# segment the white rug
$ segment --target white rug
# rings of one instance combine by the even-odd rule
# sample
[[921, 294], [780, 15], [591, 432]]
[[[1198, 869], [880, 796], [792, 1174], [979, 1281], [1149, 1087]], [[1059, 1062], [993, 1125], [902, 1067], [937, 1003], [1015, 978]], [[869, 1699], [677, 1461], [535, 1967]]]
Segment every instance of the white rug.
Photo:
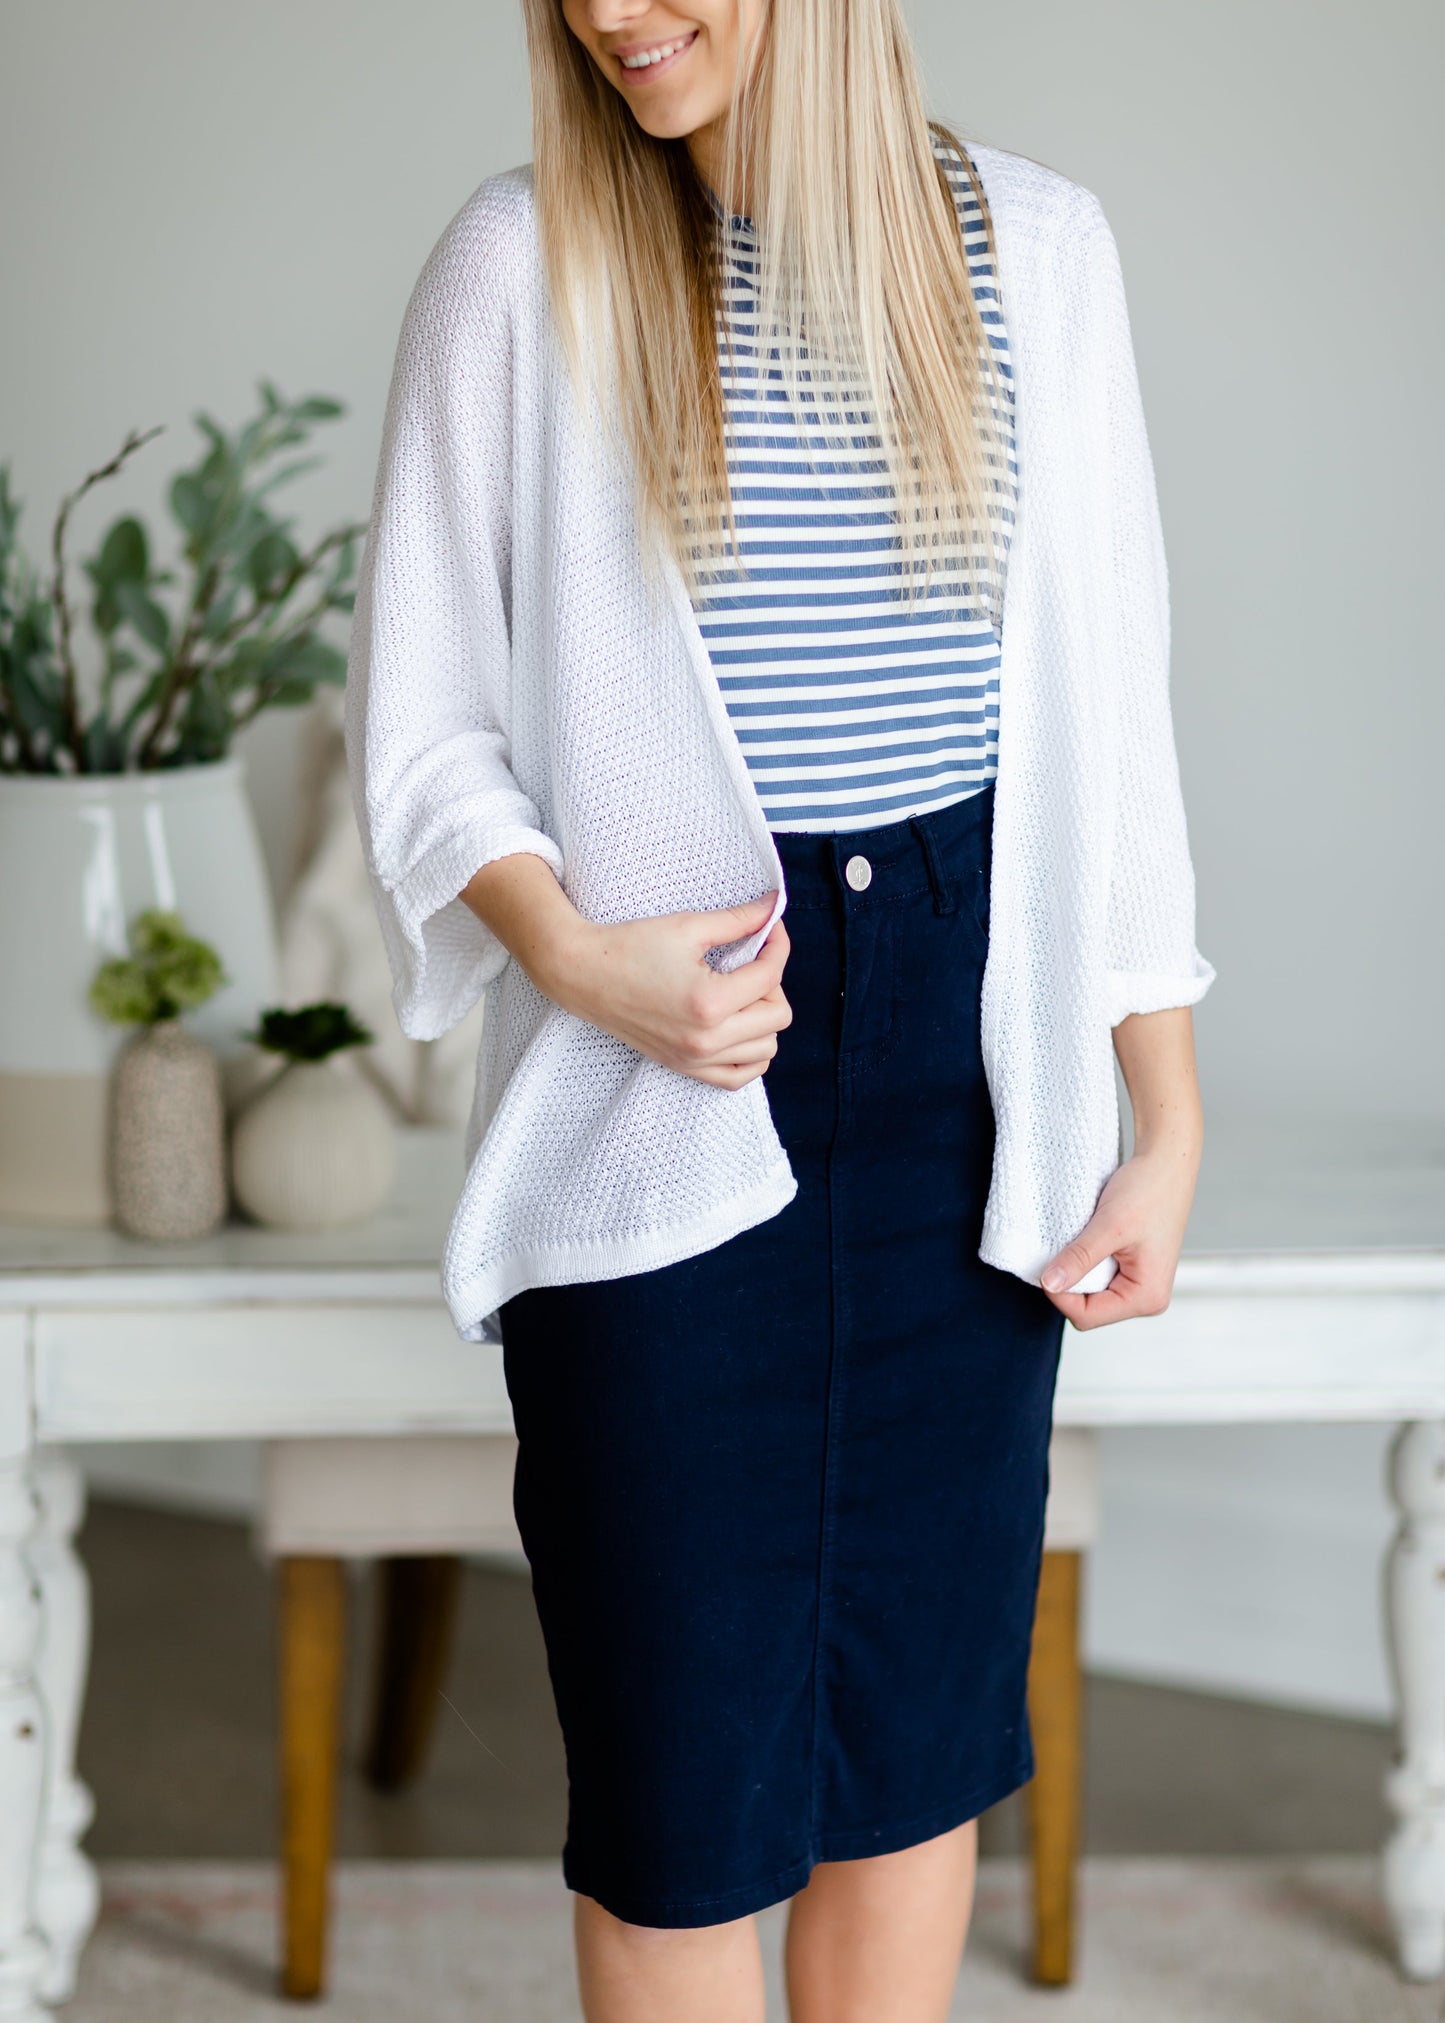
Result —
[[[1292, 2023], [1438, 2023], [1441, 1990], [1406, 1987], [1392, 1968], [1370, 1860], [1334, 1858], [1305, 1861], [1098, 1860], [1085, 1865], [1079, 1984], [1063, 1993], [1029, 1989], [1022, 1977], [1025, 1878], [1016, 1863], [985, 1864], [974, 1930], [954, 2015], [971, 2023]], [[551, 1864], [345, 1863], [338, 1870], [331, 1995], [320, 2013], [352, 2023], [578, 2023], [570, 1956], [569, 1897]], [[289, 2013], [275, 1993], [276, 1899], [273, 1872], [261, 1864], [118, 1863], [103, 1869], [104, 1907], [66, 2023], [248, 2023]], [[763, 1918], [774, 1996], [770, 2017], [783, 2021], [778, 1968], [781, 1910]]]

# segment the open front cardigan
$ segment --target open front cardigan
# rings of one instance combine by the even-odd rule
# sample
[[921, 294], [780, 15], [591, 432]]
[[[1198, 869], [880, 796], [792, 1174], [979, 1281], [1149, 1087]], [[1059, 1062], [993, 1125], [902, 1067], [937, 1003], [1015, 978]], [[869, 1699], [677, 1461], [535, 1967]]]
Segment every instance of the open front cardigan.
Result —
[[[495, 1309], [524, 1287], [644, 1272], [712, 1247], [785, 1207], [796, 1185], [770, 1116], [765, 1079], [724, 1092], [657, 1064], [546, 1000], [457, 896], [482, 865], [516, 851], [542, 856], [585, 917], [605, 922], [741, 903], [783, 883], [780, 863], [677, 566], [656, 591], [643, 572], [630, 469], [589, 439], [550, 319], [528, 167], [488, 179], [443, 234], [417, 283], [401, 333], [353, 629], [346, 726], [356, 805], [405, 1032], [435, 1038], [489, 993], [466, 1176], [443, 1258], [443, 1291], [462, 1335], [495, 1339]], [[980, 1256], [1031, 1281], [1088, 1219], [1121, 1150], [1110, 1029], [1128, 1014], [1196, 1003], [1213, 977], [1194, 945], [1194, 894], [1168, 702], [1168, 603], [1162, 538], [1116, 247], [1094, 196], [1033, 162], [980, 146], [974, 153], [992, 215], [1014, 374], [1019, 497], [1004, 607], [1000, 737], [982, 1042], [998, 1133]], [[750, 958], [762, 933], [726, 952], [725, 963]]]

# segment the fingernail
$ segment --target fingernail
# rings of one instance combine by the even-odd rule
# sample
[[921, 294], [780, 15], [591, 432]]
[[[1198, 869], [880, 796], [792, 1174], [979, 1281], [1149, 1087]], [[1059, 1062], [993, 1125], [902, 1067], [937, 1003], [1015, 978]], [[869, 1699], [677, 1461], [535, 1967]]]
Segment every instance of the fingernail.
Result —
[[1059, 1265], [1051, 1265], [1042, 1275], [1041, 1284], [1046, 1291], [1054, 1292], [1064, 1288], [1066, 1281], [1066, 1273]]

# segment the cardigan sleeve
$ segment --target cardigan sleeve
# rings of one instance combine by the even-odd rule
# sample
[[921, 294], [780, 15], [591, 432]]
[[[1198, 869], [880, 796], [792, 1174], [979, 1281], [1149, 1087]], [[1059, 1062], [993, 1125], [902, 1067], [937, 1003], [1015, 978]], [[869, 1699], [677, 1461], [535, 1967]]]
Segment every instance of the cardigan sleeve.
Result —
[[1161, 523], [1118, 253], [1112, 233], [1095, 199], [1081, 228], [1092, 369], [1088, 380], [1102, 404], [1095, 441], [1101, 446], [1110, 577], [1100, 588], [1099, 614], [1110, 635], [1119, 713], [1112, 850], [1105, 951], [1110, 1026], [1133, 1014], [1193, 1005], [1201, 999], [1215, 975], [1195, 946], [1195, 884], [1187, 837], [1169, 695], [1170, 627], [1168, 584]]
[[417, 284], [404, 319], [388, 401], [370, 525], [359, 578], [347, 676], [346, 739], [354, 803], [394, 984], [393, 997], [401, 1027], [413, 1039], [434, 1039], [459, 1022], [506, 963], [508, 952], [457, 897], [478, 869], [505, 855], [531, 851], [561, 876], [563, 858], [536, 805], [513, 776], [510, 745], [511, 321], [507, 303], [508, 193], [486, 185], [442, 236]]

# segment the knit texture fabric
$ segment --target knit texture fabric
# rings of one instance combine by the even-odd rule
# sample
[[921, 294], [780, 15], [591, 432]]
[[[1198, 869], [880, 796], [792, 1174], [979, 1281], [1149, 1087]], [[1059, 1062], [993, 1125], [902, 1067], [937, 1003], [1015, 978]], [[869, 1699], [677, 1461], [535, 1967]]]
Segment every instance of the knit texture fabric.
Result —
[[[783, 1208], [796, 1189], [760, 1080], [727, 1093], [662, 1067], [547, 1001], [457, 896], [481, 866], [519, 850], [542, 856], [585, 917], [606, 922], [740, 903], [783, 884], [781, 866], [679, 571], [669, 563], [660, 590], [644, 574], [630, 471], [619, 453], [589, 438], [548, 314], [529, 168], [486, 181], [445, 231], [418, 280], [401, 333], [354, 623], [345, 708], [355, 802], [405, 1032], [433, 1039], [489, 992], [465, 1180], [443, 1258], [443, 1291], [463, 1336], [495, 1336], [494, 1310], [521, 1288], [647, 1271], [711, 1247]], [[1085, 1224], [1120, 1154], [1110, 1027], [1130, 1013], [1196, 1003], [1214, 974], [1194, 948], [1194, 892], [1169, 711], [1167, 589], [1162, 539], [1117, 252], [1096, 198], [1036, 164], [982, 146], [973, 152], [992, 214], [1013, 362], [1019, 496], [1005, 597], [989, 951], [982, 1001], [983, 1046], [998, 1131], [981, 1257], [1030, 1280]], [[767, 928], [716, 958], [728, 966], [754, 954]]]

